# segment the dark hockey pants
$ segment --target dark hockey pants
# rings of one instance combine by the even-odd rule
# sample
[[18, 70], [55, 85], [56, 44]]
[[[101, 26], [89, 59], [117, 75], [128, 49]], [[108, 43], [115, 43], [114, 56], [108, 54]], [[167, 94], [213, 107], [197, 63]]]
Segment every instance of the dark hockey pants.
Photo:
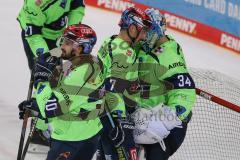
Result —
[[97, 145], [100, 138], [100, 134], [98, 134], [86, 140], [80, 141], [63, 141], [52, 139], [51, 141], [51, 145], [50, 150], [48, 153], [47, 160], [91, 160], [97, 149]]

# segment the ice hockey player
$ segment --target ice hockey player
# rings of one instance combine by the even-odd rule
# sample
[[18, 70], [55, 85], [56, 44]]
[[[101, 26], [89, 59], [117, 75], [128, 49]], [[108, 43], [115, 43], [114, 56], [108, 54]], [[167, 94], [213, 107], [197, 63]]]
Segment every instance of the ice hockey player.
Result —
[[65, 60], [59, 68], [59, 58], [45, 54], [39, 55], [36, 59], [34, 78], [35, 85], [37, 86], [35, 98], [32, 98], [31, 101], [24, 101], [19, 104], [20, 113], [19, 114], [21, 119], [27, 109], [37, 112], [39, 117], [50, 122], [53, 129], [51, 136], [51, 146], [47, 156], [47, 160], [63, 159], [72, 160], [90, 160], [96, 151], [98, 142], [100, 137], [100, 131], [102, 128], [99, 118], [86, 120], [86, 117], [80, 116], [81, 112], [86, 113], [86, 111], [96, 109], [96, 107], [102, 104], [102, 100], [96, 97], [90, 97], [88, 96], [104, 83], [101, 77], [101, 64], [100, 66], [96, 58], [90, 54], [97, 39], [95, 31], [87, 25], [81, 24], [76, 25], [72, 25], [66, 28], [60, 42], [62, 42], [61, 48], [62, 52], [61, 59]]
[[[61, 35], [63, 31], [67, 25], [78, 24], [81, 22], [84, 15], [85, 8], [83, 0], [54, 0], [56, 1], [48, 0], [25, 0], [22, 8], [17, 18], [20, 24], [22, 30], [21, 35], [24, 48], [28, 61], [28, 65], [31, 71], [33, 68], [34, 62], [34, 58], [40, 54], [46, 53], [50, 50], [56, 47], [56, 41]], [[44, 122], [39, 120], [37, 124], [37, 129], [34, 133], [31, 143], [29, 147], [29, 151], [41, 153], [42, 152], [46, 152], [49, 148], [43, 146], [49, 145], [46, 138], [49, 134], [48, 130], [48, 126]], [[42, 144], [40, 145], [34, 145], [36, 144]]]
[[[149, 66], [149, 73], [139, 72], [140, 77], [143, 81], [148, 79], [150, 74], [152, 83], [156, 78], [159, 82], [164, 82], [172, 87], [163, 94], [159, 94], [153, 91], [157, 84], [150, 85], [149, 93], [148, 96], [143, 98], [140, 105], [143, 108], [139, 109], [134, 113], [136, 129], [134, 132], [134, 139], [137, 144], [143, 144], [145, 151], [147, 160], [167, 160], [182, 144], [186, 135], [187, 125], [192, 115], [191, 111], [196, 99], [195, 89], [195, 85], [193, 80], [188, 72], [182, 49], [180, 45], [170, 36], [165, 34], [166, 28], [166, 20], [162, 14], [158, 10], [152, 9], [145, 10], [151, 19], [153, 24], [151, 30], [147, 33], [147, 37], [143, 47], [144, 52], [142, 51], [139, 55], [140, 59], [140, 69], [142, 65], [154, 64]], [[141, 118], [145, 118], [145, 122], [141, 121]]]
[[123, 12], [119, 23], [120, 29], [119, 34], [106, 39], [102, 45], [98, 53], [98, 58], [102, 61], [104, 68], [105, 88], [106, 92], [105, 97], [105, 105], [109, 110], [109, 115], [100, 118], [103, 125], [103, 134], [102, 134], [97, 157], [98, 160], [102, 159], [113, 160], [122, 159], [135, 160], [137, 157], [137, 152], [132, 133], [134, 125], [127, 117], [127, 108], [136, 107], [136, 102], [133, 101], [128, 97], [137, 92], [138, 80], [138, 69], [137, 56], [133, 49], [141, 40], [145, 39], [147, 31], [151, 25], [150, 19], [143, 10], [131, 7], [127, 9]]

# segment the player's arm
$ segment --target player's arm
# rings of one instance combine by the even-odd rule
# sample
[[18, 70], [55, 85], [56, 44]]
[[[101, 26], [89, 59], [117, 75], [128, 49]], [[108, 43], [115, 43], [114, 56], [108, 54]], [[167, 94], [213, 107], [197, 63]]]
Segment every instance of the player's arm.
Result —
[[[167, 96], [166, 94], [166, 98], [167, 102], [166, 105], [171, 107], [174, 110], [176, 110], [176, 112], [179, 118], [182, 120], [186, 119], [191, 111], [196, 99], [195, 89], [191, 88], [185, 88], [181, 86], [181, 88], [176, 88], [168, 92]], [[179, 83], [179, 80], [176, 81]]]
[[83, 17], [85, 13], [85, 7], [84, 0], [72, 0], [71, 2], [69, 15], [68, 16], [68, 25], [78, 24], [82, 22]]
[[161, 78], [162, 79], [167, 82], [171, 84], [173, 88], [165, 95], [166, 105], [171, 107], [171, 109], [175, 110], [178, 116], [181, 120], [186, 119], [193, 107], [196, 99], [195, 86], [194, 82], [191, 76], [188, 72], [187, 67], [185, 63], [184, 57], [181, 52], [180, 56], [176, 53], [174, 57], [169, 57], [170, 61], [165, 61], [166, 63], [164, 64], [168, 70]]
[[[109, 107], [110, 110], [115, 112], [115, 110], [119, 110], [124, 114], [121, 116], [125, 116], [125, 104], [123, 100], [122, 94], [127, 90], [131, 88], [131, 76], [133, 71], [130, 70], [132, 65], [133, 64], [130, 64], [131, 60], [128, 60], [132, 57], [128, 56], [126, 52], [129, 50], [123, 50], [119, 47], [113, 46], [116, 47], [114, 50], [110, 49], [110, 44], [114, 44], [118, 46], [120, 42], [119, 43], [116, 39], [116, 42], [113, 35], [111, 38], [106, 40], [101, 47], [98, 53], [98, 58], [102, 61], [104, 68], [104, 80], [105, 88], [107, 92], [107, 100]], [[115, 100], [110, 100], [110, 99], [114, 99]], [[131, 55], [133, 56], [133, 52]]]
[[45, 113], [47, 118], [52, 118], [63, 115], [71, 115], [77, 117], [80, 112], [87, 112], [96, 109], [96, 105], [102, 104], [101, 98], [98, 97], [98, 95], [94, 95], [91, 98], [95, 101], [89, 101], [89, 95], [95, 91], [102, 83], [99, 77], [100, 70], [96, 69], [89, 63], [85, 63], [83, 65], [76, 67], [70, 71], [69, 75], [65, 76], [61, 74], [61, 85], [58, 85], [53, 91], [52, 89], [53, 87], [51, 82], [44, 82], [37, 85], [39, 90], [43, 84], [46, 88], [46, 92], [41, 91], [42, 94], [39, 94], [37, 98], [39, 104], [45, 110], [40, 110]]
[[[145, 116], [157, 115], [162, 117], [156, 119], [155, 121], [149, 121], [143, 122], [148, 125], [141, 124], [141, 121], [135, 120], [137, 130], [138, 129], [145, 130], [145, 134], [138, 134], [134, 135], [136, 143], [145, 144], [151, 144], [159, 142], [164, 151], [166, 148], [164, 144], [163, 139], [167, 137], [170, 133], [173, 128], [181, 128], [183, 123], [188, 121], [191, 119], [186, 119], [191, 111], [196, 99], [195, 88], [194, 82], [191, 77], [188, 73], [185, 65], [181, 65], [173, 67], [174, 68], [169, 68], [169, 64], [174, 64], [178, 62], [178, 58], [174, 57], [169, 57], [170, 53], [168, 52], [166, 57], [162, 56], [158, 59], [162, 60], [161, 64], [168, 68], [167, 72], [157, 74], [158, 71], [155, 70], [156, 75], [161, 75], [158, 77], [160, 82], [164, 81], [166, 84], [170, 84], [171, 88], [163, 95], [165, 100], [163, 105], [156, 106], [150, 110], [143, 109], [136, 113], [136, 118], [139, 119], [139, 115], [143, 114]], [[164, 60], [164, 58], [170, 59], [170, 61]], [[145, 126], [149, 126], [144, 129]], [[162, 113], [159, 115], [157, 114]]]
[[43, 27], [46, 20], [46, 18], [42, 11], [40, 7], [35, 4], [35, 1], [26, 1], [25, 4], [23, 14], [25, 14], [25, 22], [26, 26], [21, 26], [24, 28], [25, 34], [26, 39], [35, 57], [36, 55], [37, 57], [36, 53], [45, 53], [49, 51], [49, 49], [46, 42], [42, 36], [42, 27]]

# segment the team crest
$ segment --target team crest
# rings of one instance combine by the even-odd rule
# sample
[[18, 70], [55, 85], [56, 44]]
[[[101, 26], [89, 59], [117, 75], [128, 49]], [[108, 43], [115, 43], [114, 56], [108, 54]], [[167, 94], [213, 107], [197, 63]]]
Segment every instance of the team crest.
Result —
[[126, 54], [127, 56], [131, 56], [132, 55], [132, 51], [131, 50], [127, 50]]
[[35, 4], [38, 6], [40, 6], [42, 4], [42, 0], [35, 0]]

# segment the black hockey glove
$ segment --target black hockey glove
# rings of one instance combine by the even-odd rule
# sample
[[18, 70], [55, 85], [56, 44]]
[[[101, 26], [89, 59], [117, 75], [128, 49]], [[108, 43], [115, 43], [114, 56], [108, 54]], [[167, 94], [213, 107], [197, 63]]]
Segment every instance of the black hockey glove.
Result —
[[37, 57], [36, 60], [34, 71], [34, 85], [37, 86], [37, 83], [40, 82], [48, 81], [49, 79], [49, 77], [51, 77], [56, 66], [60, 64], [60, 58], [55, 57], [50, 55], [50, 53], [44, 53], [46, 54], [42, 54]]
[[125, 137], [128, 137], [132, 135], [133, 133], [134, 127], [135, 127], [133, 122], [128, 121], [130, 120], [120, 119], [116, 119], [115, 122], [115, 128], [112, 128], [109, 134], [109, 136], [115, 146], [116, 147], [120, 147], [125, 141]]
[[18, 105], [19, 111], [19, 119], [23, 119], [24, 118], [24, 114], [25, 114], [27, 110], [29, 110], [31, 114], [29, 115], [35, 117], [39, 117], [40, 113], [39, 115], [40, 112], [35, 99], [30, 99], [32, 100], [25, 100]]

